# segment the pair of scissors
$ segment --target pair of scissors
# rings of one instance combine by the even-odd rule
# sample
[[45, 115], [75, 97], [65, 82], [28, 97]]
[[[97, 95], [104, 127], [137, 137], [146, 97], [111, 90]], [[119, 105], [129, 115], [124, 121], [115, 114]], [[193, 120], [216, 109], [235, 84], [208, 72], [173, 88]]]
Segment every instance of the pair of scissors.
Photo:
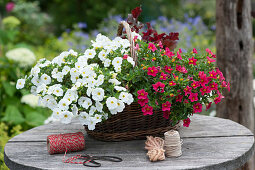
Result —
[[87, 155], [81, 155], [80, 159], [84, 159], [85, 161], [83, 163], [84, 166], [93, 167], [100, 167], [101, 165], [102, 164], [94, 160], [112, 161], [110, 162], [122, 162], [122, 159], [118, 157], [112, 156], [92, 156], [85, 154]]

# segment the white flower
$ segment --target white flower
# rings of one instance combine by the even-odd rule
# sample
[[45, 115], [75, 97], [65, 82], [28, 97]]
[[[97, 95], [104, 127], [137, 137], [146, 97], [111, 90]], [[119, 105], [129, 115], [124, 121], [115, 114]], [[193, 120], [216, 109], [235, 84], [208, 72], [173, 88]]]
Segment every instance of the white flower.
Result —
[[98, 55], [98, 56], [101, 61], [105, 61], [107, 59], [107, 55], [106, 51], [102, 50], [104, 51], [101, 51]]
[[134, 100], [132, 94], [129, 93], [127, 98], [129, 99], [125, 102], [128, 104], [129, 106], [132, 102], [133, 103]]
[[53, 90], [53, 94], [55, 94], [57, 96], [63, 96], [63, 89], [60, 87], [55, 87], [54, 92]]
[[80, 112], [79, 117], [79, 119], [82, 125], [87, 125], [89, 121], [90, 115], [86, 112]]
[[113, 109], [117, 108], [117, 99], [114, 97], [108, 97], [106, 101], [106, 104], [109, 110], [113, 110]]
[[91, 107], [92, 103], [92, 102], [90, 98], [86, 97], [81, 97], [80, 99], [79, 97], [78, 103], [79, 105], [86, 109], [88, 109], [90, 105]]
[[55, 99], [50, 99], [48, 102], [48, 103], [47, 107], [51, 109], [51, 110], [55, 109], [58, 105]]
[[115, 89], [118, 91], [127, 91], [127, 89], [123, 87], [119, 86], [114, 86], [114, 90]]
[[73, 115], [72, 113], [68, 111], [64, 111], [61, 115], [60, 119], [61, 117], [61, 122], [65, 124], [71, 123], [71, 122]]
[[46, 84], [46, 85], [51, 83], [51, 77], [46, 74], [43, 74], [40, 79], [41, 82], [45, 84]]
[[71, 55], [76, 56], [79, 54], [72, 49], [71, 49], [68, 51]]
[[121, 72], [121, 66], [115, 66], [114, 68], [117, 73]]
[[106, 59], [104, 62], [104, 67], [109, 67], [111, 64], [111, 60], [110, 59]]
[[72, 75], [71, 78], [72, 83], [75, 84], [79, 78], [79, 75]]
[[36, 92], [38, 93], [42, 92], [45, 93], [47, 89], [46, 90], [46, 85], [44, 84], [42, 84], [38, 86]]
[[65, 94], [64, 97], [65, 98], [71, 102], [73, 101], [77, 101], [78, 97], [77, 91], [76, 91], [69, 89], [68, 89]]
[[77, 62], [80, 62], [84, 64], [85, 65], [87, 65], [87, 62], [88, 58], [84, 55], [81, 56], [80, 55]]
[[62, 72], [58, 72], [56, 75], [56, 78], [58, 82], [63, 82], [63, 78], [64, 76]]
[[27, 104], [32, 107], [34, 108], [38, 106], [38, 104], [39, 96], [36, 96], [32, 94], [28, 94], [23, 96], [22, 95], [21, 102], [22, 103], [23, 103]]
[[76, 68], [72, 68], [70, 71], [71, 76], [75, 76], [80, 74], [79, 73], [77, 69]]
[[40, 79], [36, 76], [34, 76], [31, 81], [35, 86], [39, 86], [41, 83]]
[[52, 116], [56, 119], [60, 119], [60, 116], [62, 113], [61, 109], [57, 108], [56, 108], [52, 110], [54, 111], [53, 112]]
[[36, 60], [36, 57], [32, 51], [26, 48], [17, 48], [12, 50], [11, 50], [6, 53], [6, 57], [10, 60], [11, 60], [19, 64], [20, 67], [26, 67], [30, 66], [34, 64]]
[[81, 75], [84, 77], [86, 77], [90, 75], [91, 73], [92, 75], [92, 72], [90, 68], [88, 67], [84, 67], [86, 68], [82, 68], [80, 71]]
[[125, 92], [121, 92], [119, 96], [119, 99], [126, 103], [128, 102], [126, 101], [130, 100], [128, 98], [128, 94], [130, 93]]
[[108, 117], [108, 113], [103, 113], [102, 115], [107, 121]]
[[113, 83], [115, 85], [120, 85], [122, 83], [116, 79], [109, 79], [109, 81], [107, 82]]
[[80, 69], [84, 68], [85, 64], [81, 62], [76, 62], [75, 64], [75, 68], [78, 70], [82, 70]]
[[32, 68], [31, 71], [31, 75], [36, 76], [38, 76], [39, 71], [40, 73], [40, 68], [36, 66]]
[[87, 79], [88, 87], [94, 87], [97, 81], [93, 78], [89, 78]]
[[89, 115], [93, 115], [95, 113], [96, 109], [96, 107], [95, 106], [91, 106], [90, 108]]
[[90, 58], [94, 58], [94, 57], [96, 54], [95, 50], [91, 49], [87, 49], [84, 54], [86, 57]]
[[60, 100], [58, 104], [58, 107], [62, 110], [68, 110], [70, 102], [71, 101], [67, 101], [69, 100], [63, 98], [63, 99]]
[[68, 74], [69, 70], [70, 72], [70, 67], [68, 66], [64, 66], [62, 70], [62, 74], [64, 75]]
[[95, 128], [96, 123], [96, 119], [94, 117], [90, 117], [88, 121], [88, 129], [90, 130], [94, 130]]
[[117, 109], [116, 107], [117, 112], [122, 112], [124, 110], [125, 106], [125, 104], [120, 100], [118, 100], [117, 103]]
[[122, 63], [123, 58], [119, 57], [117, 57], [113, 59], [112, 64], [114, 67], [117, 67], [121, 65]]
[[96, 83], [96, 86], [99, 86], [103, 84], [104, 82], [104, 75], [99, 75]]
[[30, 94], [37, 95], [36, 90], [37, 89], [36, 86], [32, 86], [30, 92], [32, 93]]
[[96, 123], [98, 123], [102, 121], [102, 115], [96, 114], [94, 116]]
[[24, 88], [25, 83], [25, 79], [18, 79], [16, 86], [16, 89], [20, 89]]
[[127, 60], [128, 62], [132, 64], [133, 68], [135, 65], [135, 63], [132, 57], [128, 57]]
[[103, 112], [102, 108], [103, 110], [103, 104], [99, 103], [101, 102], [96, 101], [96, 105], [95, 105], [98, 112]]
[[72, 112], [74, 116], [77, 116], [78, 114], [78, 107], [74, 104], [72, 104]]
[[92, 92], [92, 99], [96, 101], [102, 101], [104, 97], [104, 90], [101, 88], [95, 88]]
[[132, 39], [136, 38], [134, 37], [137, 36], [137, 39], [141, 40], [142, 39], [141, 35], [140, 35], [134, 31], [134, 32], [131, 33]]
[[90, 88], [89, 86], [86, 93], [88, 95], [86, 96], [91, 96], [92, 90], [91, 86]]
[[42, 100], [43, 101], [41, 101], [44, 106], [47, 106], [49, 101], [52, 99], [53, 101], [54, 99], [55, 98], [51, 95], [45, 95]]

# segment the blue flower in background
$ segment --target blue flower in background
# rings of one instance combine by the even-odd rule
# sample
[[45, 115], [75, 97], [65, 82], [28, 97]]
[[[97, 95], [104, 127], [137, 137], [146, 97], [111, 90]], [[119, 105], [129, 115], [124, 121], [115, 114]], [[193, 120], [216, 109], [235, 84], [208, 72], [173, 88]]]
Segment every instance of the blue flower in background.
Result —
[[71, 29], [69, 28], [68, 27], [65, 31], [65, 32], [70, 33]]
[[84, 29], [87, 28], [87, 24], [84, 22], [78, 22], [78, 24], [77, 24], [80, 29]]

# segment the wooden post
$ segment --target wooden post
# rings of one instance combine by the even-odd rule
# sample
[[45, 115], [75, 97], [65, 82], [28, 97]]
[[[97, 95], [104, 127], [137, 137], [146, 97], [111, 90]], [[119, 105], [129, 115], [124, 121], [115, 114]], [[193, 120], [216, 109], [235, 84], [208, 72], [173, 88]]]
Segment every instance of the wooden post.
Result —
[[[253, 78], [252, 69], [253, 42], [252, 37], [251, 8], [251, 4], [250, 0], [216, 0], [216, 38], [217, 60], [217, 65], [231, 84], [231, 91], [225, 93], [225, 99], [217, 105], [217, 116], [230, 119], [239, 123], [245, 126], [254, 132], [254, 121], [253, 98], [253, 89], [252, 82]], [[248, 169], [253, 170], [253, 159], [241, 169]]]

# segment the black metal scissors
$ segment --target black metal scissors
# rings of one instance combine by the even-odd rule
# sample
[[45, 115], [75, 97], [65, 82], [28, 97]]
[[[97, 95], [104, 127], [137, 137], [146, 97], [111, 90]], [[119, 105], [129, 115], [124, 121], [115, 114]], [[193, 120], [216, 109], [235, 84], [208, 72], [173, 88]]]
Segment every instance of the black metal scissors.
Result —
[[85, 161], [83, 163], [84, 166], [93, 167], [100, 167], [101, 165], [101, 163], [94, 161], [97, 160], [109, 161], [114, 162], [122, 162], [122, 159], [118, 157], [112, 156], [95, 156], [85, 155], [81, 155], [80, 159], [85, 159]]

